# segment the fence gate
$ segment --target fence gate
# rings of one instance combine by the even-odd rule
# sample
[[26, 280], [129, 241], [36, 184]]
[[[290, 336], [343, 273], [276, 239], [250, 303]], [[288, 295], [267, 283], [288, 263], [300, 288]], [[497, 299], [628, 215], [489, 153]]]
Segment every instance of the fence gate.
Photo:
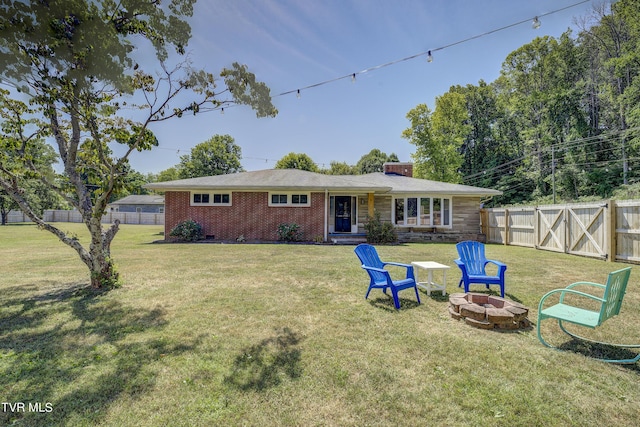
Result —
[[536, 210], [537, 236], [536, 241], [536, 246], [541, 249], [559, 252], [565, 252], [566, 244], [565, 219], [566, 211], [565, 206], [549, 206], [547, 207], [538, 207]]
[[593, 257], [598, 257], [606, 259], [608, 250], [607, 243], [608, 234], [607, 211], [608, 207], [605, 203], [598, 205], [584, 205], [568, 206], [566, 211], [567, 231], [567, 253]]
[[536, 211], [537, 231], [537, 247], [541, 249], [591, 257], [607, 259], [608, 255], [608, 239], [607, 204], [586, 204], [584, 205], [550, 206], [538, 207]]

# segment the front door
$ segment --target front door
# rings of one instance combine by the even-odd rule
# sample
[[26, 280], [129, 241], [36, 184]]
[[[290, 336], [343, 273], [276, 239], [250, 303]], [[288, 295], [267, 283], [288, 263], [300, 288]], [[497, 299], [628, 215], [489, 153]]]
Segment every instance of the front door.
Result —
[[351, 232], [351, 210], [352, 196], [335, 196], [335, 232]]

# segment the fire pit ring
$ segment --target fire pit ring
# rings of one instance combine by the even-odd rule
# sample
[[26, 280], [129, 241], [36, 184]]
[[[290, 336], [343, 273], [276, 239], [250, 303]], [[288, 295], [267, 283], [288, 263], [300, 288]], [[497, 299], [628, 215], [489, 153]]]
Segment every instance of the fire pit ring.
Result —
[[477, 293], [456, 293], [449, 296], [449, 312], [452, 318], [459, 320], [464, 319], [467, 324], [480, 329], [501, 329], [508, 330], [525, 329], [529, 328], [531, 324], [527, 317], [529, 309], [521, 304], [500, 297]]

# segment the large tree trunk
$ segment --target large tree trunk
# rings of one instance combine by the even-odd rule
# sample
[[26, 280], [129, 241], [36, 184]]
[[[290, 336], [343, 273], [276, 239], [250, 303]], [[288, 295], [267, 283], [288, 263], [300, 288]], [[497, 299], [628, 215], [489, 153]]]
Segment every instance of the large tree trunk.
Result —
[[119, 275], [111, 258], [110, 247], [112, 241], [119, 228], [120, 220], [116, 220], [107, 230], [103, 230], [102, 225], [99, 218], [92, 218], [87, 225], [91, 236], [91, 241], [88, 260], [85, 262], [90, 269], [91, 283], [92, 287], [97, 289], [104, 288], [111, 288], [119, 284]]
[[0, 178], [0, 184], [17, 203], [24, 213], [40, 228], [50, 232], [59, 238], [62, 242], [75, 250], [83, 262], [89, 269], [92, 287], [98, 289], [107, 289], [118, 285], [119, 276], [111, 259], [110, 248], [111, 243], [119, 229], [120, 221], [116, 220], [113, 224], [104, 230], [101, 221], [101, 214], [90, 213], [85, 216], [85, 224], [90, 234], [91, 242], [88, 250], [82, 245], [77, 237], [69, 235], [53, 225], [46, 222], [33, 211], [22, 195], [19, 188]]

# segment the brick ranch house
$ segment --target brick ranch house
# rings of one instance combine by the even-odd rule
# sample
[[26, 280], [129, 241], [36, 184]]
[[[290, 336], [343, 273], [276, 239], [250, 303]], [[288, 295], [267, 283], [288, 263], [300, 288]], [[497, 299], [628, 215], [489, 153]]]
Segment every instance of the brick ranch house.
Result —
[[334, 241], [344, 238], [364, 240], [364, 221], [376, 210], [380, 212], [382, 220], [394, 223], [400, 241], [456, 241], [468, 239], [484, 239], [480, 232], [480, 209], [482, 200], [502, 193], [497, 190], [412, 178], [413, 165], [409, 163], [385, 163], [384, 172], [361, 175], [328, 175], [293, 169], [273, 169], [146, 184], [146, 188], [165, 192], [165, 239], [169, 239], [169, 232], [181, 221], [191, 219], [202, 225], [204, 234], [211, 239], [226, 241], [235, 240], [242, 236], [249, 241], [277, 241], [277, 227], [283, 223], [297, 223], [306, 241]]

